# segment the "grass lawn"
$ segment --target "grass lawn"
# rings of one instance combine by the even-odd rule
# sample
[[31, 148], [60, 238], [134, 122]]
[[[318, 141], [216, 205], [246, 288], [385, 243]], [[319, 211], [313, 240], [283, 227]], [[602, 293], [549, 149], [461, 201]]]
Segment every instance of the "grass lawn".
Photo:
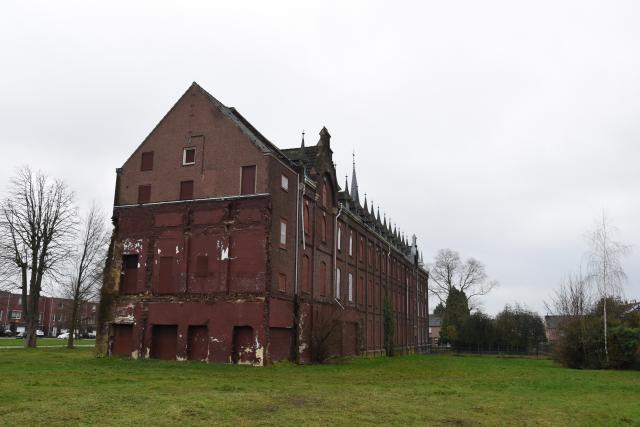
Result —
[[164, 362], [152, 360], [94, 359], [91, 349], [52, 349], [16, 350], [6, 349], [0, 352], [0, 425], [62, 425], [89, 424], [112, 425], [298, 425], [302, 424], [355, 425], [370, 423], [401, 425], [640, 425], [640, 372], [570, 370], [558, 367], [548, 360], [447, 355], [365, 359], [358, 359], [346, 365], [300, 366], [285, 364], [264, 368], [183, 362]]
[[[67, 339], [47, 338], [37, 338], [37, 346], [66, 346], [67, 342]], [[18, 339], [9, 337], [7, 338], [0, 338], [0, 347], [15, 346], [24, 346], [24, 339]], [[95, 345], [95, 339], [77, 339], [73, 341], [77, 345]]]

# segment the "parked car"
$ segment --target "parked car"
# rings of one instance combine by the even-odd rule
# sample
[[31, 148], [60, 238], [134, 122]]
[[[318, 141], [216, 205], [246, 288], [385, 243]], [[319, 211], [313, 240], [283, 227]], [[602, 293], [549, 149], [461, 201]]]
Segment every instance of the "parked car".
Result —
[[[16, 338], [25, 338], [26, 334], [26, 332], [19, 332], [16, 334]], [[45, 335], [43, 331], [39, 330], [36, 331], [36, 336], [39, 337], [44, 337]]]
[[15, 334], [9, 329], [7, 329], [2, 332], [2, 336], [9, 337], [11, 337]]
[[94, 338], [95, 340], [96, 336], [96, 331], [91, 331], [93, 332], [89, 332], [88, 335], [89, 338]]
[[68, 339], [69, 337], [69, 332], [65, 332], [60, 334], [56, 337], [59, 339]]

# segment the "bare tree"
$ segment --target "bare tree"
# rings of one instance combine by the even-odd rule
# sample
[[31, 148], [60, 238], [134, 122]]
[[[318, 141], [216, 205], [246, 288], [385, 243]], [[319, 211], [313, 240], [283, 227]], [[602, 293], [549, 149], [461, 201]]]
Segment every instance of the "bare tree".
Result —
[[581, 318], [588, 314], [592, 309], [595, 303], [588, 276], [587, 278], [581, 272], [569, 275], [561, 281], [558, 289], [554, 291], [550, 301], [544, 303], [548, 312], [567, 318]]
[[71, 240], [75, 232], [75, 224], [76, 210], [73, 203], [73, 194], [62, 181], [51, 179], [41, 172], [33, 173], [29, 167], [22, 167], [10, 181], [7, 197], [0, 203], [0, 253], [7, 264], [18, 277], [23, 301], [23, 316], [27, 322], [26, 331], [25, 347], [35, 347], [39, 315], [39, 302], [44, 277], [61, 278], [62, 266], [67, 258]]
[[589, 250], [587, 254], [589, 274], [590, 279], [595, 283], [598, 294], [603, 302], [603, 321], [605, 357], [608, 365], [609, 359], [607, 338], [607, 299], [623, 296], [623, 285], [626, 280], [626, 275], [622, 266], [622, 258], [630, 253], [630, 247], [614, 239], [617, 231], [603, 211], [602, 217], [596, 223], [594, 227], [588, 234]]
[[72, 301], [70, 317], [70, 330], [67, 347], [73, 349], [76, 330], [80, 327], [80, 313], [81, 305], [96, 297], [101, 283], [104, 265], [110, 234], [107, 229], [105, 215], [94, 203], [82, 221], [79, 239], [71, 252], [70, 273], [64, 289], [64, 295]]
[[486, 295], [499, 284], [495, 281], [488, 281], [488, 277], [486, 273], [484, 264], [473, 258], [469, 258], [463, 262], [458, 252], [450, 249], [441, 249], [436, 256], [434, 263], [430, 269], [430, 293], [438, 298], [439, 301], [445, 304], [450, 291], [454, 287], [459, 290], [464, 292], [470, 307], [475, 307], [474, 301], [475, 297]]

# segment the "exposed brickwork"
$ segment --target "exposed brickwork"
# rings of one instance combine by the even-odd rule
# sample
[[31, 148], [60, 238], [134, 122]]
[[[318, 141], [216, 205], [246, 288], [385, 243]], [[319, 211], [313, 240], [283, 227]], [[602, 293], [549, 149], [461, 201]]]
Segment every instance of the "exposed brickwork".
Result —
[[[393, 302], [396, 327], [394, 340], [397, 351], [418, 351], [427, 344], [427, 272], [420, 266], [416, 250], [366, 213], [338, 185], [332, 160], [329, 133], [323, 128], [318, 145], [301, 156], [292, 150], [280, 151], [255, 130], [235, 109], [225, 107], [194, 83], [118, 171], [114, 212], [115, 229], [102, 291], [101, 324], [97, 348], [98, 354], [123, 354], [132, 356], [204, 360], [215, 362], [262, 364], [286, 358], [304, 362], [313, 360], [320, 332], [329, 330], [328, 351], [334, 355], [375, 354], [384, 353], [383, 306], [385, 291]], [[242, 167], [256, 165], [255, 194], [241, 195]], [[179, 202], [181, 181], [194, 180], [193, 199]], [[137, 204], [140, 185], [151, 185], [149, 203]], [[196, 147], [194, 165], [184, 166], [183, 148]], [[342, 242], [338, 251], [336, 223], [340, 225]], [[336, 282], [336, 269], [340, 269], [340, 287]], [[353, 278], [351, 292], [348, 283], [349, 274]], [[283, 188], [282, 175], [286, 176], [287, 188]], [[352, 253], [347, 252], [352, 234]], [[361, 238], [365, 252], [359, 252]]]

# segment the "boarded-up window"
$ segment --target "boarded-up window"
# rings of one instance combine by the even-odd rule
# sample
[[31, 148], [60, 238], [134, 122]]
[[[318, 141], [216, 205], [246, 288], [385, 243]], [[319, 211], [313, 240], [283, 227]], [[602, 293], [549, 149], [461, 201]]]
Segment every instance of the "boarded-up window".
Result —
[[201, 277], [206, 277], [208, 274], [208, 256], [206, 255], [198, 255], [196, 258], [196, 270], [195, 272], [196, 276]]
[[310, 210], [309, 203], [305, 201], [304, 208], [304, 218], [303, 216], [304, 224], [304, 229], [305, 233], [310, 234], [311, 226], [310, 214]]
[[175, 360], [177, 353], [177, 325], [152, 325], [151, 357], [154, 358], [166, 360]]
[[327, 265], [323, 260], [320, 264], [319, 281], [320, 279], [320, 294], [325, 297], [327, 288], [326, 284], [327, 280]]
[[129, 324], [122, 324], [118, 325], [113, 325], [113, 341], [111, 351], [112, 355], [125, 356], [131, 356], [133, 349], [133, 325]]
[[171, 256], [161, 256], [159, 263], [159, 270], [157, 292], [160, 293], [172, 293], [175, 289], [173, 274], [174, 262], [174, 258]]
[[360, 240], [359, 249], [359, 256], [360, 262], [364, 262], [363, 261], [365, 255], [364, 252], [364, 240], [361, 236]]
[[278, 278], [278, 290], [286, 293], [287, 285], [286, 275], [282, 273], [279, 273]]
[[123, 267], [122, 274], [123, 276], [121, 281], [120, 292], [123, 294], [129, 294], [136, 293], [137, 283], [138, 264], [139, 260], [139, 255], [136, 254], [132, 255], [123, 255]]
[[242, 167], [241, 188], [241, 194], [255, 194], [256, 169], [256, 165], [251, 166], [246, 166]]
[[188, 200], [193, 199], [193, 196], [194, 182], [191, 180], [187, 181], [182, 181], [180, 187], [180, 200]]
[[320, 225], [320, 231], [322, 243], [327, 241], [327, 227], [326, 216], [323, 214]]
[[190, 325], [188, 329], [188, 337], [187, 358], [190, 360], [198, 360], [203, 361], [207, 359], [208, 351], [208, 331], [206, 325]]
[[151, 189], [151, 185], [140, 185], [138, 188], [138, 203], [142, 204], [143, 203], [149, 203], [150, 201]]
[[143, 152], [141, 156], [141, 171], [151, 171], [153, 168], [153, 152]]
[[357, 292], [357, 299], [359, 303], [360, 304], [364, 304], [364, 293], [365, 295], [364, 288], [364, 281], [362, 275], [359, 279], [358, 283]]
[[321, 193], [321, 198], [322, 206], [326, 208], [328, 207], [328, 184], [326, 179], [324, 179], [322, 188]]
[[309, 287], [310, 271], [310, 260], [308, 256], [304, 254], [303, 258], [302, 267], [302, 290], [305, 292], [309, 292], [310, 286]]
[[284, 248], [286, 247], [287, 239], [287, 222], [285, 219], [281, 219], [280, 222], [280, 246]]
[[188, 148], [184, 148], [183, 153], [183, 165], [194, 165], [195, 163], [196, 148], [194, 147], [190, 147]]

